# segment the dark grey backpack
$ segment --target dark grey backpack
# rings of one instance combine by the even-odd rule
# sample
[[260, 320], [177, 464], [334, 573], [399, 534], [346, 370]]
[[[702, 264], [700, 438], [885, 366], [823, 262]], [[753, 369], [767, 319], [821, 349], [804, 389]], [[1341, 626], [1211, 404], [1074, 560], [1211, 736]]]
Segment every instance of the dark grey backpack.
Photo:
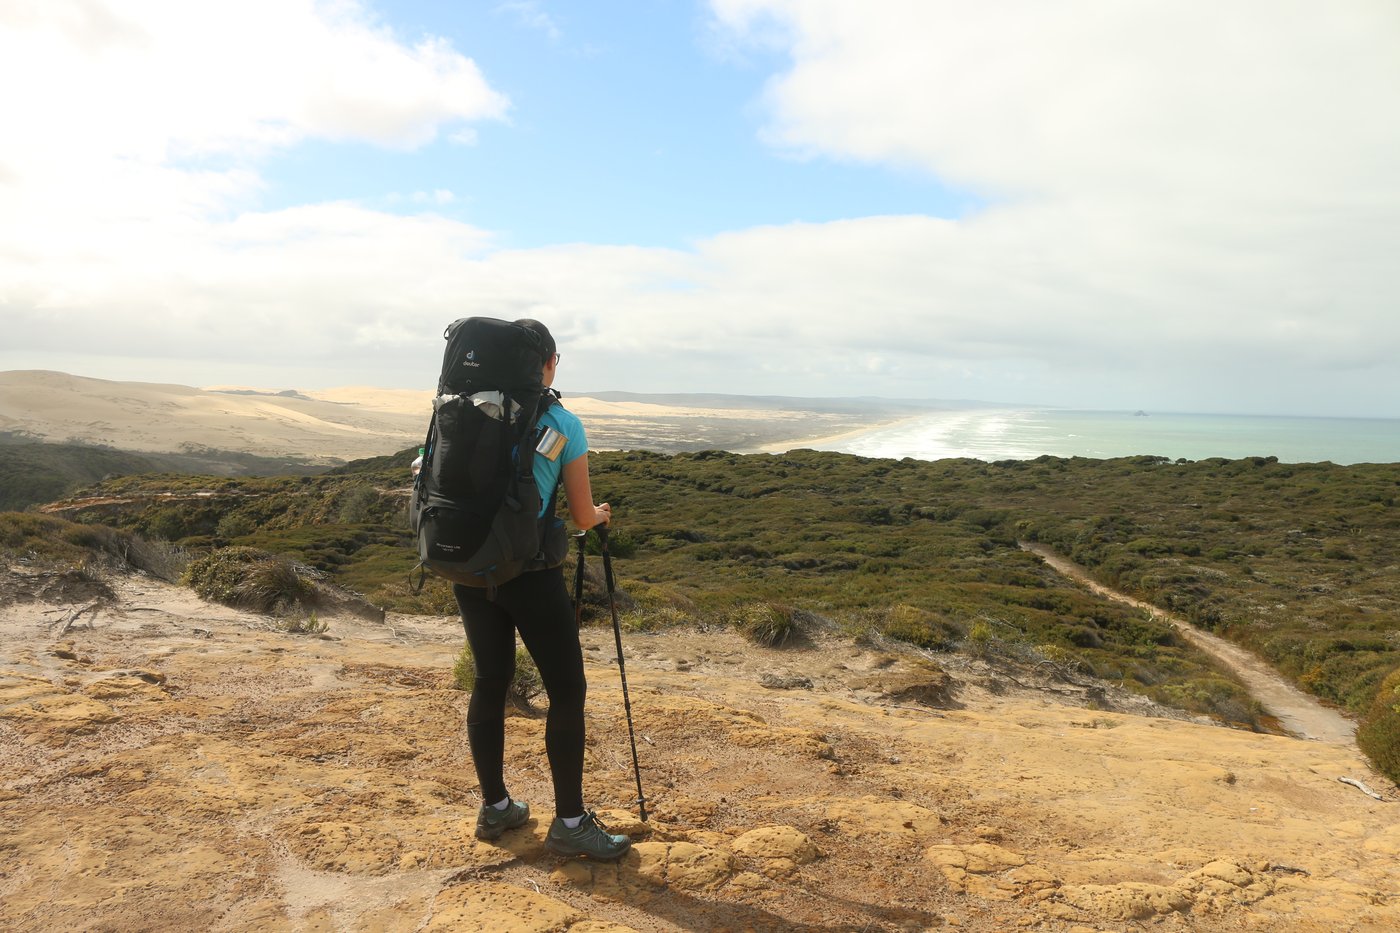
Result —
[[[447, 346], [424, 450], [422, 467], [415, 481], [409, 512], [422, 568], [453, 582], [491, 590], [526, 571], [561, 565], [567, 549], [567, 534], [555, 511], [557, 489], [538, 490], [533, 471], [539, 419], [558, 398], [541, 383], [545, 352], [541, 335], [525, 326], [491, 318], [475, 317], [457, 320], [444, 331]], [[539, 518], [541, 503], [551, 504]]]

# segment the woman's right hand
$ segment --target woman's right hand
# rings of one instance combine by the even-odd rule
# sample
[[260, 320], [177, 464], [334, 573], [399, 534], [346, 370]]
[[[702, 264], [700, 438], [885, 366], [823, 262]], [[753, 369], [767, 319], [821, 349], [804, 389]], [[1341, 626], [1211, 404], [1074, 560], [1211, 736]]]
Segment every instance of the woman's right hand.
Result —
[[611, 509], [610, 504], [605, 502], [595, 507], [595, 517], [596, 515], [595, 525], [609, 525], [611, 520]]

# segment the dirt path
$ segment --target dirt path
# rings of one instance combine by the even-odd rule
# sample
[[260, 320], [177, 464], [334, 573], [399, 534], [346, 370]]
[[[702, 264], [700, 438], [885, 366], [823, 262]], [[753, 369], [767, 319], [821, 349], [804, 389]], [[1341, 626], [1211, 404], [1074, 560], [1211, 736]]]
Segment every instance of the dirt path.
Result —
[[1283, 679], [1265, 662], [1249, 651], [1224, 639], [1194, 627], [1188, 622], [1151, 604], [1105, 586], [1091, 579], [1086, 569], [1057, 554], [1043, 545], [1020, 542], [1022, 548], [1040, 557], [1056, 571], [1084, 585], [1097, 594], [1146, 611], [1156, 618], [1169, 622], [1183, 637], [1227, 666], [1244, 682], [1254, 697], [1289, 731], [1300, 738], [1337, 742], [1354, 743], [1356, 725], [1352, 721], [1334, 710], [1324, 706]]

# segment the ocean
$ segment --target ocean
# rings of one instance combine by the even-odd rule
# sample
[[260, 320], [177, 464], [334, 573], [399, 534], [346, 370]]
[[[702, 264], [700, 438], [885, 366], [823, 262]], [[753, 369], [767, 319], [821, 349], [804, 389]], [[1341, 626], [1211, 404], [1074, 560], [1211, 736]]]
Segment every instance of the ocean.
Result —
[[1193, 460], [1220, 457], [1272, 456], [1289, 463], [1329, 461], [1338, 464], [1400, 462], [1400, 419], [1298, 417], [1051, 410], [977, 409], [935, 412], [809, 446], [873, 457], [936, 459], [962, 457], [985, 460], [1032, 459], [1041, 456], [1105, 458], [1144, 455]]

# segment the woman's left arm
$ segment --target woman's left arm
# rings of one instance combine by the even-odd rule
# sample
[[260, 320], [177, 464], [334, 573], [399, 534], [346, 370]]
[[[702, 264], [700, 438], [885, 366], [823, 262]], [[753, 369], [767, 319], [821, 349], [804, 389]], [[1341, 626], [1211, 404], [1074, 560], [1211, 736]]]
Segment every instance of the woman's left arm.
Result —
[[611, 519], [610, 504], [604, 503], [594, 506], [588, 464], [588, 457], [586, 453], [565, 464], [562, 470], [562, 480], [569, 508], [570, 515], [577, 527], [586, 530], [600, 524], [607, 525]]

